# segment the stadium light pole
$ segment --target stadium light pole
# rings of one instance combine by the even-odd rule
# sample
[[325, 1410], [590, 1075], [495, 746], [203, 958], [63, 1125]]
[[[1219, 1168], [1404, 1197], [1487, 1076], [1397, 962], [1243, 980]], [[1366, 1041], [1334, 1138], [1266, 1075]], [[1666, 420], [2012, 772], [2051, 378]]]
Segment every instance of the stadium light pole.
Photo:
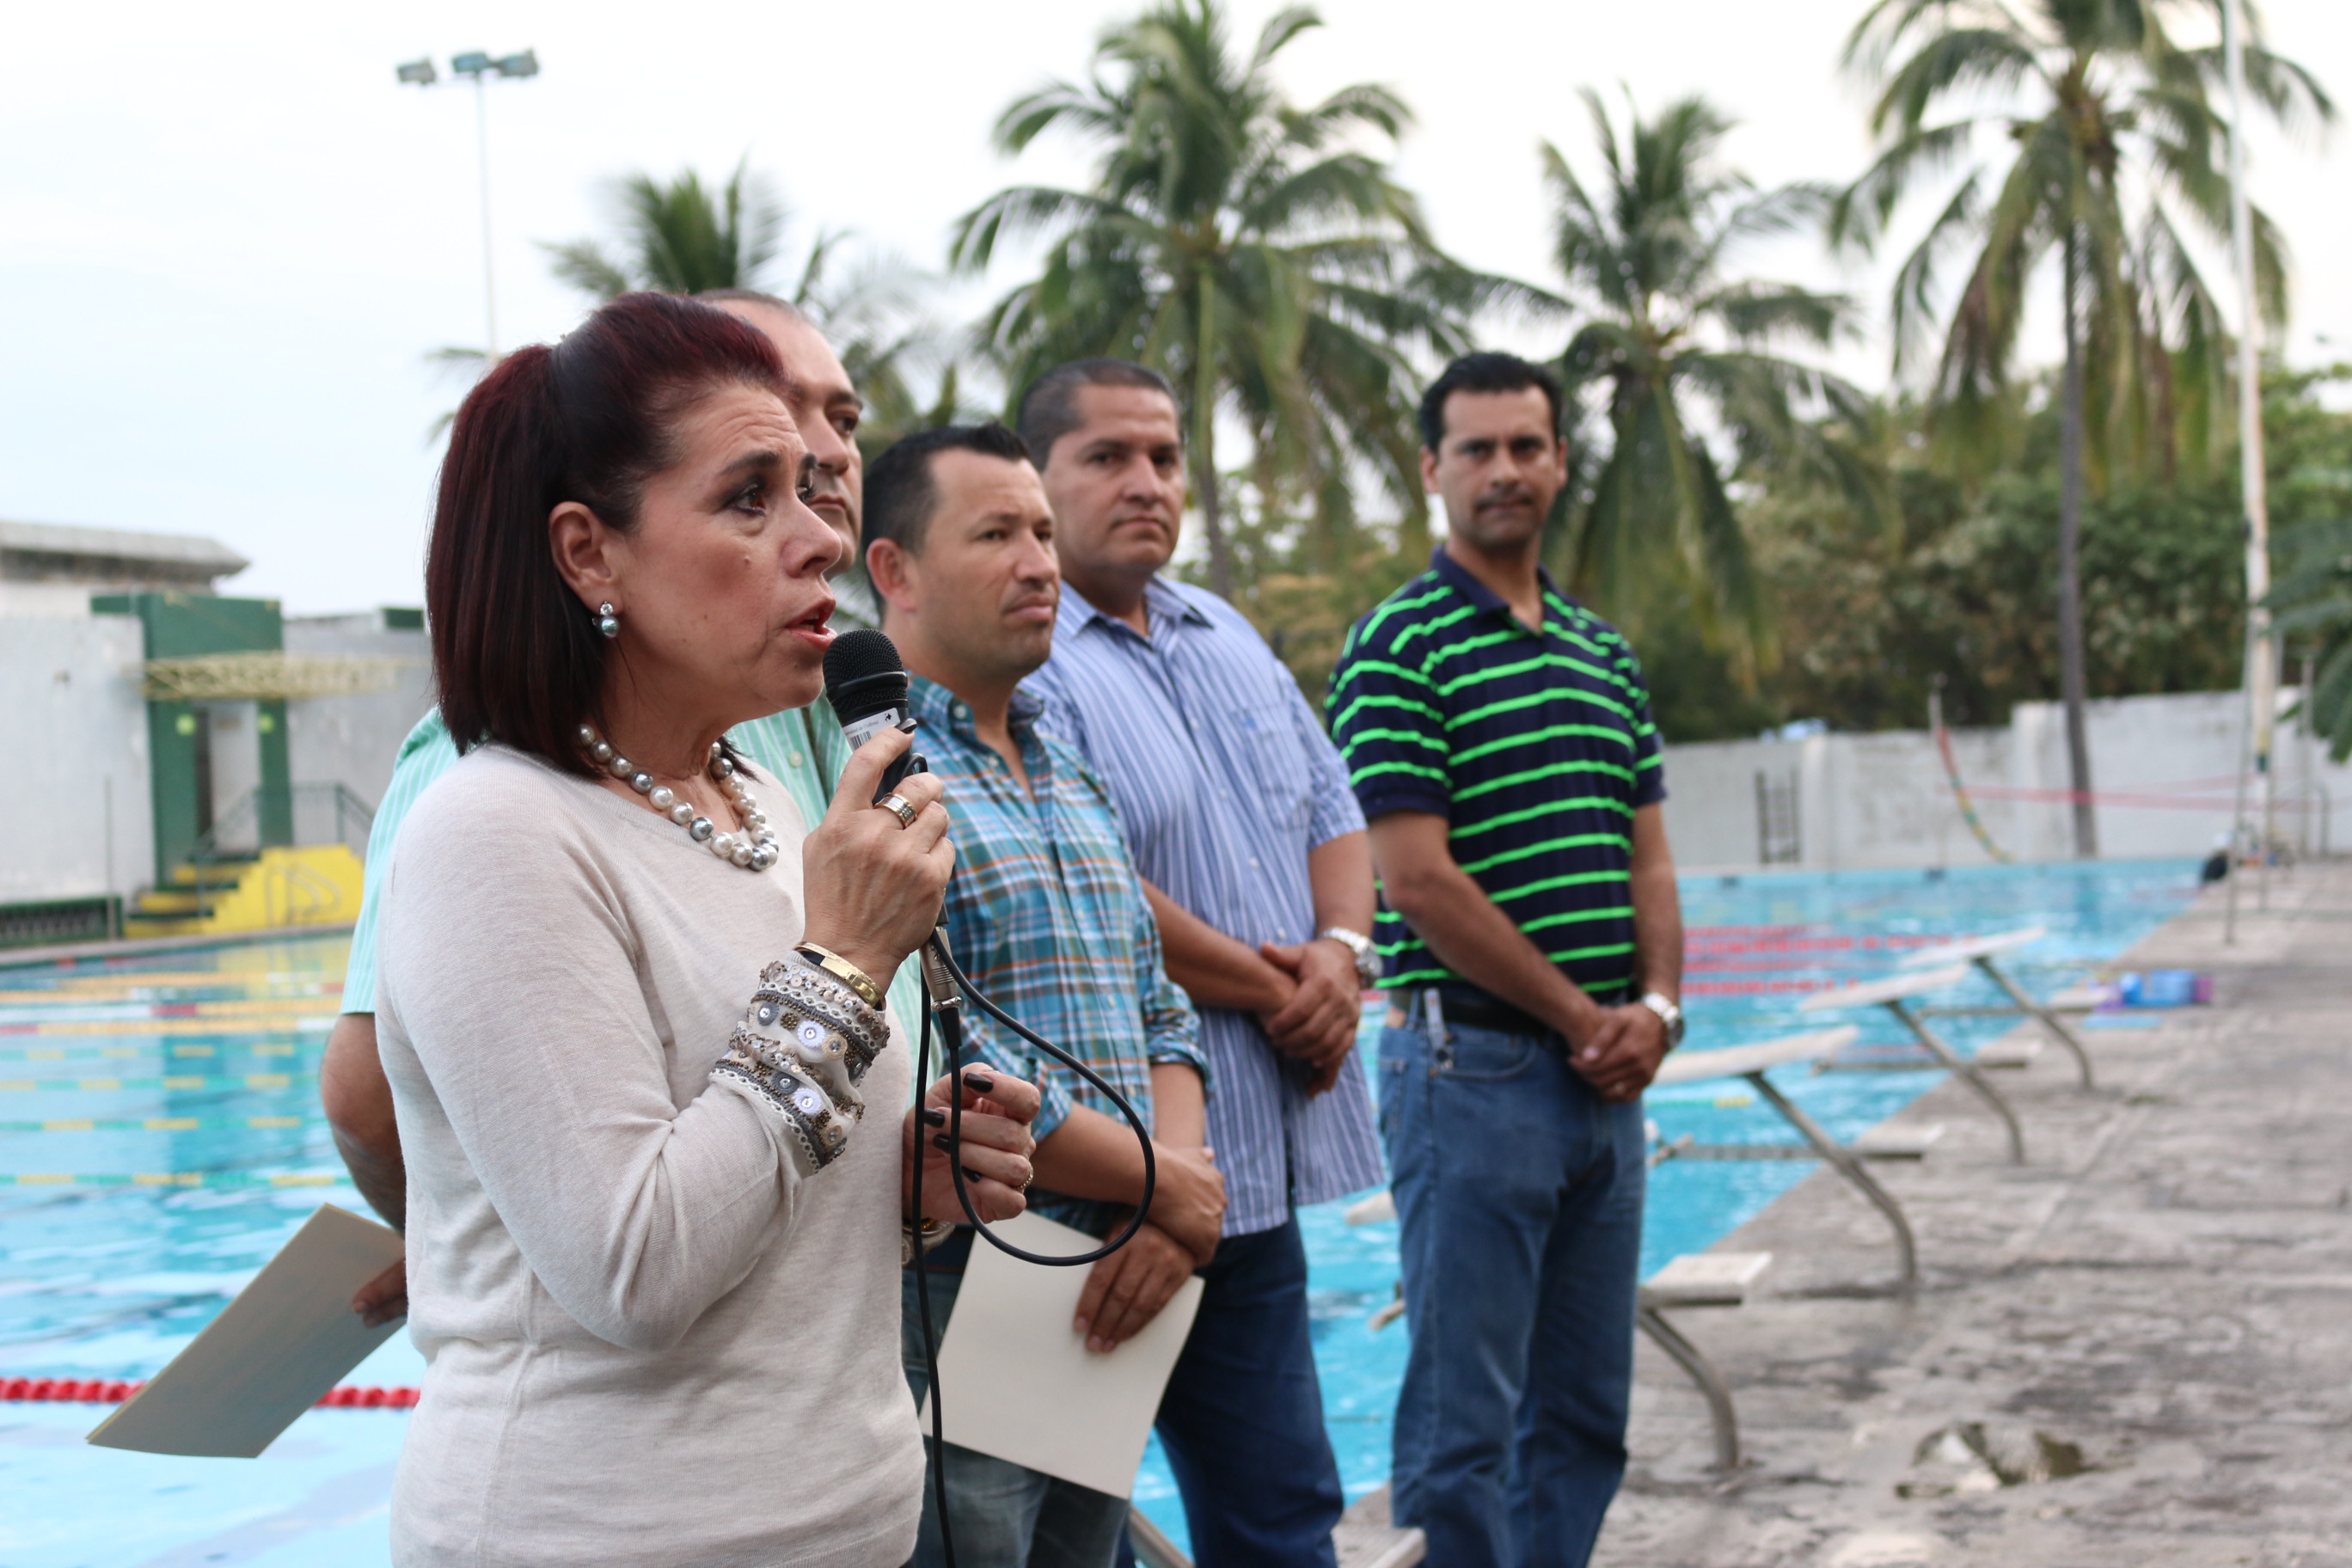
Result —
[[[498, 358], [491, 211], [487, 136], [487, 80], [493, 76], [512, 79], [527, 79], [539, 75], [541, 68], [533, 49], [496, 57], [477, 49], [450, 57], [451, 77], [470, 79], [474, 87], [477, 113], [478, 165], [485, 300], [485, 363]], [[426, 88], [437, 85], [440, 79], [430, 56], [395, 66], [397, 82]]]
[[[2271, 774], [2275, 708], [2275, 656], [2265, 600], [2270, 588], [2269, 539], [2259, 370], [2260, 331], [2249, 198], [2245, 184], [2243, 24], [2239, 0], [2221, 0], [2221, 12], [2230, 114], [2228, 154], [2233, 258], [2240, 295], [2241, 328], [2238, 353], [2240, 432], [2247, 609], [2244, 674], [2246, 752], [2264, 792], [2266, 817], [2273, 784]], [[2231, 826], [2224, 941], [2235, 942], [2239, 856], [2248, 826], [2248, 779], [2242, 761]], [[2257, 850], [2264, 858], [2262, 875], [2266, 903], [2268, 834]]]

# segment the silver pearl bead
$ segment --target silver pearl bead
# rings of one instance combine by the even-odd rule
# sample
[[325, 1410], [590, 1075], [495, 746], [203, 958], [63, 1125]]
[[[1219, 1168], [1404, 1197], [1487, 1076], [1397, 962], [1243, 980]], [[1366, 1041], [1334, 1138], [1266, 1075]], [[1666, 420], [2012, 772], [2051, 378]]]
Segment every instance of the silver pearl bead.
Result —
[[625, 757], [615, 754], [605, 765], [614, 777], [625, 780], [637, 771], [635, 764]]
[[778, 847], [772, 840], [761, 842], [753, 852], [751, 864], [754, 870], [762, 872], [772, 868], [779, 860], [781, 852]]
[[668, 808], [668, 816], [673, 822], [682, 826], [690, 826], [697, 819], [696, 808], [689, 803], [679, 799]]
[[715, 825], [708, 818], [696, 815], [688, 825], [688, 835], [697, 842], [709, 842], [716, 831]]
[[654, 782], [651, 775], [644, 772], [638, 772], [631, 775], [628, 781], [633, 790], [642, 795], [649, 795], [654, 787]]
[[752, 862], [755, 852], [754, 845], [746, 840], [738, 837], [731, 849], [730, 858], [736, 867], [749, 867]]
[[598, 618], [595, 624], [599, 634], [608, 639], [616, 637], [619, 630], [619, 622], [614, 616], [606, 616]]
[[723, 780], [730, 778], [735, 772], [733, 763], [714, 748], [713, 755], [714, 759], [710, 766], [710, 771], [714, 777]]
[[593, 727], [583, 724], [577, 730], [577, 737], [583, 746], [593, 746], [599, 742], [599, 738]]
[[715, 857], [724, 859], [731, 858], [736, 841], [732, 834], [722, 831], [715, 834], [708, 840], [708, 847]]
[[[614, 755], [614, 749], [610, 742], [598, 739], [594, 739], [591, 747], [591, 753], [599, 763], [609, 763]], [[583, 727], [583, 734], [593, 736], [593, 732]]]
[[677, 802], [677, 796], [674, 791], [667, 786], [657, 786], [652, 789], [648, 796], [649, 803], [656, 809], [667, 813]]

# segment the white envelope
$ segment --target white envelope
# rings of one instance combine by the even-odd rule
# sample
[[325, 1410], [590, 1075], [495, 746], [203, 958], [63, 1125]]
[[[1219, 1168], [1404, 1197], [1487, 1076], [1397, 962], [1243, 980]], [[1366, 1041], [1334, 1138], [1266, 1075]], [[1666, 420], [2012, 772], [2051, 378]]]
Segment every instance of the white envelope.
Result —
[[240, 1294], [144, 1387], [87, 1436], [91, 1444], [147, 1452], [189, 1456], [254, 1458], [403, 1325], [400, 1321], [368, 1329], [349, 1304], [355, 1292], [404, 1255], [399, 1233], [333, 1205], [321, 1205]]
[[[1091, 1352], [1071, 1324], [1089, 1268], [1022, 1263], [978, 1238], [937, 1360], [946, 1441], [1118, 1497], [1129, 1497], [1165, 1385], [1193, 1323], [1203, 1287], [1198, 1277], [1189, 1279], [1144, 1331], [1107, 1354]], [[1100, 1241], [1043, 1216], [1026, 1214], [992, 1227], [1015, 1245], [1042, 1255], [1071, 1255], [1093, 1250]], [[921, 1415], [927, 1436], [931, 1428], [928, 1401]]]

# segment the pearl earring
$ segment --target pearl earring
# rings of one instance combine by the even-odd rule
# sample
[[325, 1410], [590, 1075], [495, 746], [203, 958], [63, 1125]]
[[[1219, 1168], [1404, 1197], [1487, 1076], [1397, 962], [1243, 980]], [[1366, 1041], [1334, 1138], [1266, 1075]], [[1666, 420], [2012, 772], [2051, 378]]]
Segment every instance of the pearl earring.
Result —
[[611, 602], [602, 603], [596, 613], [595, 628], [606, 639], [615, 638], [620, 628], [617, 612]]

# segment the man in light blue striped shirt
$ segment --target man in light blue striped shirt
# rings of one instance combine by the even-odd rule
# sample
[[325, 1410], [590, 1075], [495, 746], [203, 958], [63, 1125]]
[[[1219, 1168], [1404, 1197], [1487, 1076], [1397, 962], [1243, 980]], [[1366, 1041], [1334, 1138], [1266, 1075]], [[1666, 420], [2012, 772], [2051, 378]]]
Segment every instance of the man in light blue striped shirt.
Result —
[[1159, 1411], [1158, 1428], [1183, 1496], [1195, 1558], [1205, 1568], [1333, 1563], [1329, 1532], [1343, 1505], [1312, 1358], [1304, 1250], [1293, 1205], [1332, 1200], [1382, 1179], [1367, 1084], [1351, 1053], [1362, 988], [1371, 984], [1372, 874], [1365, 826], [1341, 762], [1293, 679], [1247, 622], [1223, 599], [1160, 575], [1176, 545], [1185, 493], [1181, 418], [1171, 389], [1155, 372], [1123, 362], [1097, 359], [1051, 371], [1024, 395], [1020, 430], [1040, 467], [1055, 520], [1064, 590], [1051, 661], [1028, 684], [1049, 702], [1045, 723], [1076, 744], [1107, 783], [1160, 931], [1168, 972], [1196, 1003], [1211, 1078], [1207, 1140], [1226, 1176], [1228, 1208], [1197, 1321]]
[[[395, 1228], [404, 1223], [404, 1174], [388, 1085], [378, 1062], [373, 1021], [378, 883], [371, 874], [352, 937], [340, 1016], [321, 1064], [320, 1092], [338, 1147], [362, 1196]], [[810, 507], [845, 538], [844, 568], [857, 559], [863, 471], [855, 437], [862, 404], [837, 356], [812, 323], [790, 304], [771, 296], [730, 289], [700, 297], [758, 327], [773, 340], [798, 392], [790, 407], [817, 468]], [[821, 702], [738, 726], [730, 737], [751, 761], [780, 782], [808, 826], [822, 818], [850, 751], [829, 706]], [[421, 794], [459, 758], [437, 707], [425, 714], [402, 743], [392, 780], [371, 827], [368, 866], [382, 868], [405, 814]], [[386, 1321], [404, 1311], [404, 1272], [397, 1264], [354, 1302], [372, 1321]], [[921, 1000], [915, 966], [902, 964], [890, 990], [890, 1003], [901, 1017], [915, 1017]], [[831, 619], [836, 631], [863, 624], [845, 597]], [[854, 602], [871, 605], [870, 592]]]

